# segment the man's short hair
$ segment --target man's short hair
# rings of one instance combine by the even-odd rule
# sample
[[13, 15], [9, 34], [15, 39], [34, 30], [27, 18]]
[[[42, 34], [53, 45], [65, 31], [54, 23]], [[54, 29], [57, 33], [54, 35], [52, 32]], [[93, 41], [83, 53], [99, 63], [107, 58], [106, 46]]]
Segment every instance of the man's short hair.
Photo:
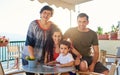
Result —
[[80, 17], [86, 17], [87, 19], [88, 20], [89, 20], [89, 16], [85, 13], [80, 13], [79, 15], [78, 13], [77, 19]]

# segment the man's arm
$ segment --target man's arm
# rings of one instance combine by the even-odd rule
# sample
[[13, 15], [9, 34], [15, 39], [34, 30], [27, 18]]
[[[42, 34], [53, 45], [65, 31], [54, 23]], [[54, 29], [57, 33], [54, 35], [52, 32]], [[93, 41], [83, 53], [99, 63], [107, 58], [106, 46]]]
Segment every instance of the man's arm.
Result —
[[75, 54], [79, 59], [82, 58], [82, 55], [73, 47], [71, 50], [73, 54]]
[[98, 45], [94, 46], [93, 45], [94, 54], [93, 59], [93, 63], [96, 63], [98, 61], [99, 55], [99, 49]]
[[89, 66], [89, 69], [92, 73], [94, 70], [95, 65], [98, 60], [99, 56], [99, 49], [98, 45], [97, 45], [93, 46], [93, 48], [94, 52], [92, 64]]

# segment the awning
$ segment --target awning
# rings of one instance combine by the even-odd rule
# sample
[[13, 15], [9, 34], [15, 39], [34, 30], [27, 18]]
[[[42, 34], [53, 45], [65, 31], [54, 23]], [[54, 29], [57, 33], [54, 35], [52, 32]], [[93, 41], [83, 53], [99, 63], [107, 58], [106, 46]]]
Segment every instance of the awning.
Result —
[[54, 5], [58, 7], [66, 8], [70, 10], [75, 10], [75, 5], [80, 4], [86, 2], [91, 1], [93, 0], [37, 0], [41, 3], [45, 3], [45, 2], [49, 4], [50, 5]]

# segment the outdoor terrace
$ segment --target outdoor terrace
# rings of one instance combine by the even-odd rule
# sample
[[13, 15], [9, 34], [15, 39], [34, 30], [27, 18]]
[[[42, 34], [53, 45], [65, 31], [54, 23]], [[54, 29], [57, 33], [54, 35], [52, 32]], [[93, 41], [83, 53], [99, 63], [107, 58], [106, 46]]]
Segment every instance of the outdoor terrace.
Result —
[[[5, 71], [7, 70], [7, 47], [0, 47], [0, 60], [2, 63], [2, 65]], [[21, 52], [25, 43], [25, 41], [11, 41], [10, 40], [9, 45], [15, 45], [20, 47], [20, 50]], [[11, 67], [13, 65], [14, 61], [14, 59], [12, 57], [10, 60]], [[113, 57], [112, 59], [110, 58], [106, 60], [110, 61], [114, 61]], [[17, 74], [18, 75], [25, 75], [25, 73], [19, 73], [21, 74]], [[106, 66], [108, 67], [109, 69], [111, 65], [110, 64]], [[20, 67], [21, 67], [21, 59], [20, 61]], [[117, 75], [116, 72], [115, 75]], [[8, 70], [11, 71], [13, 70]], [[118, 68], [119, 69], [120, 67]], [[21, 68], [20, 68], [20, 69], [21, 69]], [[118, 70], [118, 71], [119, 71], [119, 70]], [[16, 74], [15, 74], [15, 75], [16, 75]]]

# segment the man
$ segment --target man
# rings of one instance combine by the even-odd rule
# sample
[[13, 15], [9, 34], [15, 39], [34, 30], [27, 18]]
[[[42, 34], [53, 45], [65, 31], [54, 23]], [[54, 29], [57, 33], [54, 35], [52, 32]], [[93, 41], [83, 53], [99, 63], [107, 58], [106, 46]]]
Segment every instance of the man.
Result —
[[[85, 60], [86, 60], [88, 65], [88, 70], [91, 72], [95, 71], [94, 72], [102, 73], [106, 75], [108, 75], [108, 71], [109, 72], [107, 68], [105, 66], [104, 67], [102, 63], [98, 62], [99, 54], [98, 40], [96, 32], [95, 32], [92, 30], [88, 28], [87, 27], [88, 23], [89, 25], [89, 19], [88, 15], [84, 13], [80, 13], [77, 17], [77, 21], [78, 25], [77, 27], [71, 28], [66, 31], [64, 35], [64, 38], [70, 38], [72, 42], [74, 48], [78, 51], [80, 55], [77, 55], [77, 57], [80, 56], [80, 59]], [[94, 54], [95, 55], [91, 56], [91, 49], [92, 47], [94, 51]], [[77, 54], [76, 51], [71, 51], [75, 54]], [[81, 66], [80, 69], [81, 71]], [[80, 61], [79, 62], [80, 64]]]

